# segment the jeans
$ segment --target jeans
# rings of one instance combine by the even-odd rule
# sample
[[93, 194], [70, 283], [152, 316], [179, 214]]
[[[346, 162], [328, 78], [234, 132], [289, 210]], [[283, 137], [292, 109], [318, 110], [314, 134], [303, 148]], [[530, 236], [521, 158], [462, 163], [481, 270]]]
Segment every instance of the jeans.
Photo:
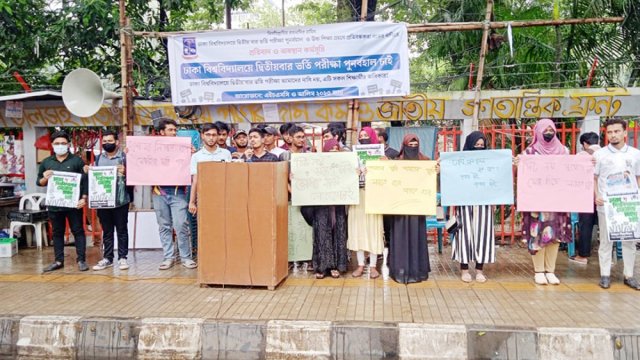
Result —
[[597, 216], [597, 212], [592, 213], [580, 213], [579, 216], [579, 224], [578, 222], [579, 230], [578, 255], [582, 257], [589, 257], [591, 254], [591, 248], [592, 236], [593, 228], [598, 218]]
[[67, 209], [69, 210], [53, 211], [49, 211], [48, 215], [52, 225], [55, 260], [57, 262], [64, 263], [64, 239], [66, 227], [66, 221], [68, 220], [71, 232], [74, 236], [77, 258], [77, 262], [86, 261], [86, 238], [83, 226], [83, 213], [81, 209]]
[[129, 205], [128, 204], [111, 209], [101, 209], [97, 210], [98, 216], [102, 225], [103, 233], [104, 258], [112, 262], [114, 259], [114, 227], [117, 234], [118, 242], [118, 259], [127, 259], [128, 251], [128, 215]]
[[164, 260], [174, 260], [175, 256], [175, 251], [173, 243], [173, 230], [175, 230], [177, 237], [178, 250], [182, 261], [192, 260], [188, 216], [188, 202], [185, 194], [181, 194], [173, 195], [174, 194], [161, 195], [153, 194], [153, 203], [158, 223], [160, 240], [164, 251]]

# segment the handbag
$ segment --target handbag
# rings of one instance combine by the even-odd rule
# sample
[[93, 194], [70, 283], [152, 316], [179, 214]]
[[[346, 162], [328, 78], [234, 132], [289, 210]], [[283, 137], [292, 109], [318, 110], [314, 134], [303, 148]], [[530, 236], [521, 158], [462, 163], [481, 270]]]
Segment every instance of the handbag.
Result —
[[456, 233], [460, 228], [460, 222], [452, 206], [450, 209], [449, 219], [448, 219], [445, 224], [445, 228], [448, 234], [452, 235]]

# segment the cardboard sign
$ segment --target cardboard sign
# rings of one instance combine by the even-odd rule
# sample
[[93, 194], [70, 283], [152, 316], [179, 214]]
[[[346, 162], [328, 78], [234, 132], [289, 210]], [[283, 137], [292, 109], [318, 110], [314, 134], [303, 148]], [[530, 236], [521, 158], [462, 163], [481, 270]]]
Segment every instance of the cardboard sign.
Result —
[[80, 190], [81, 174], [75, 173], [54, 171], [53, 175], [48, 180], [46, 197], [45, 202], [47, 206], [73, 208], [77, 208], [80, 196]]
[[539, 211], [552, 212], [573, 212], [592, 213], [594, 204], [594, 167], [591, 157], [572, 155], [521, 155], [518, 168], [517, 191], [517, 210], [523, 212]]
[[359, 201], [359, 193], [358, 158], [354, 152], [330, 152], [326, 153], [310, 153], [292, 154], [291, 163], [291, 197], [293, 206], [318, 205], [357, 205]]
[[468, 151], [446, 152], [440, 154], [441, 175], [441, 202], [443, 206], [482, 205], [490, 205], [513, 204], [514, 200], [512, 160], [511, 150], [482, 150], [480, 151]]
[[367, 171], [365, 199], [365, 213], [370, 214], [422, 215], [436, 215], [437, 202], [436, 161], [414, 161], [400, 160], [396, 161], [380, 160], [367, 162]]
[[89, 208], [95, 209], [106, 208], [114, 208], [116, 205], [116, 189], [117, 167], [113, 166], [105, 166], [101, 167], [91, 167], [88, 173], [88, 196]]
[[127, 136], [127, 185], [159, 185], [174, 186], [191, 184], [190, 168], [191, 156], [191, 138], [185, 137], [151, 136]]

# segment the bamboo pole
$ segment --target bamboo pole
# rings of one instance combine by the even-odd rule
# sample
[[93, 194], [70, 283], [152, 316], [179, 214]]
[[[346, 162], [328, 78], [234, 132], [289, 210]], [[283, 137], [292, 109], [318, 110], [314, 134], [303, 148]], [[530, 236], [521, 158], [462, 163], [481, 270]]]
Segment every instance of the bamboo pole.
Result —
[[487, 5], [486, 9], [484, 27], [483, 31], [479, 62], [478, 71], [476, 81], [476, 85], [474, 103], [474, 108], [472, 122], [472, 130], [478, 130], [479, 124], [478, 117], [479, 119], [480, 101], [480, 95], [482, 84], [486, 54], [488, 49], [488, 39], [490, 28], [490, 22], [493, 10], [493, 0], [487, 0]]
[[[565, 19], [559, 20], [539, 20], [517, 21], [495, 21], [489, 23], [489, 29], [495, 29], [506, 28], [510, 22], [513, 28], [522, 27], [559, 26], [589, 24], [622, 23], [625, 17], [603, 17], [601, 18]], [[453, 22], [449, 23], [441, 23], [411, 24], [407, 25], [409, 33], [442, 32], [447, 32], [477, 30], [483, 30], [483, 22]], [[216, 30], [179, 31], [173, 32], [137, 31], [132, 32], [136, 36], [162, 38], [180, 35], [193, 34], [216, 31], [228, 31], [223, 29]]]

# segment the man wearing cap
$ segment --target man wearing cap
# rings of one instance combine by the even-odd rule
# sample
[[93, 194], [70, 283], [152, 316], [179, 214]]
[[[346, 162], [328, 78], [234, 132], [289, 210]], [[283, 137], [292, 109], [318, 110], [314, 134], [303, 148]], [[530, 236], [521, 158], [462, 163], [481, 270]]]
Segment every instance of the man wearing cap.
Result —
[[237, 159], [241, 159], [248, 147], [248, 136], [245, 130], [240, 129], [234, 134], [233, 139], [236, 146], [236, 151], [232, 153], [232, 158]]
[[264, 142], [265, 149], [278, 157], [287, 150], [283, 149], [277, 146], [278, 138], [278, 130], [271, 126], [269, 126], [264, 128], [265, 133]]

